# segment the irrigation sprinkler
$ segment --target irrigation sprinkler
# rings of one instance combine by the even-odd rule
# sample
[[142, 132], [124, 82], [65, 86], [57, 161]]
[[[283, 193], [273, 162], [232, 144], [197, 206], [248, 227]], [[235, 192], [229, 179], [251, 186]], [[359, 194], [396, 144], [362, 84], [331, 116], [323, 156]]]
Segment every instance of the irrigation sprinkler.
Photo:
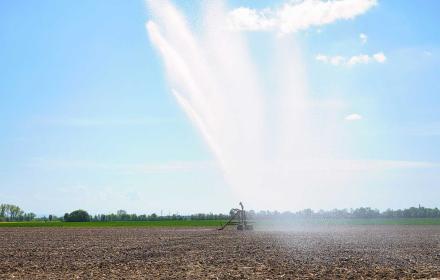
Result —
[[234, 208], [230, 210], [230, 219], [223, 225], [219, 228], [219, 230], [223, 230], [224, 229], [228, 226], [230, 225], [237, 226], [236, 228], [241, 231], [244, 230], [253, 230], [253, 226], [250, 221], [247, 220], [247, 216], [243, 206], [242, 202], [239, 203], [240, 207], [241, 208]]

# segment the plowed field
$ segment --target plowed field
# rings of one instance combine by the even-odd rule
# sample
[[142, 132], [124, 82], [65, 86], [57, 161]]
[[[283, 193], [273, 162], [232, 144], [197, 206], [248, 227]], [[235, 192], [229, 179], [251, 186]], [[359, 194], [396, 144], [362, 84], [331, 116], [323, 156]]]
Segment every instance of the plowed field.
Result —
[[0, 228], [0, 279], [203, 279], [303, 279], [418, 278], [428, 278], [440, 277], [440, 226], [321, 226], [319, 227], [299, 228], [289, 231], [266, 231], [238, 232], [234, 230], [219, 231], [214, 229], [130, 228]]

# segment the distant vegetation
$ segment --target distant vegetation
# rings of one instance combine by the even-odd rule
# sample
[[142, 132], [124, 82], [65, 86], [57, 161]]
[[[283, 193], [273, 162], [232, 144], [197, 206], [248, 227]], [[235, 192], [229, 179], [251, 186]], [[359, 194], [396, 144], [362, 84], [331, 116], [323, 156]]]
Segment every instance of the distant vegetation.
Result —
[[[51, 221], [76, 223], [81, 222], [136, 222], [177, 221], [182, 221], [182, 225], [187, 221], [221, 221], [229, 219], [229, 214], [203, 214], [183, 215], [175, 214], [162, 216], [155, 213], [138, 215], [128, 213], [124, 210], [120, 210], [116, 213], [106, 214], [91, 215], [84, 210], [76, 210], [70, 213], [66, 213], [63, 217], [59, 217], [52, 215], [38, 217], [33, 213], [26, 213], [16, 205], [6, 204], [0, 204], [0, 221], [9, 222]], [[354, 209], [336, 209], [328, 211], [321, 210], [315, 211], [308, 209], [296, 212], [261, 211], [257, 212], [252, 210], [247, 212], [249, 219], [258, 220], [306, 220], [333, 219], [348, 220], [377, 219], [381, 220], [388, 219], [399, 219], [402, 221], [405, 219], [435, 219], [440, 218], [440, 210], [437, 208], [427, 208], [419, 206], [401, 210], [393, 210], [389, 209], [382, 212], [378, 210], [367, 207], [363, 207]]]
[[89, 222], [90, 220], [90, 215], [84, 210], [79, 209], [74, 211], [69, 214], [70, 213], [65, 213], [63, 220], [66, 222]]
[[39, 220], [41, 221], [21, 222], [10, 222], [0, 223], [0, 227], [88, 227], [86, 228], [93, 227], [219, 227], [227, 221], [223, 220], [168, 220], [146, 221], [110, 221], [72, 222], [54, 221], [50, 222], [46, 222]]
[[417, 207], [413, 207], [402, 210], [396, 210], [388, 209], [382, 212], [377, 209], [373, 209], [369, 207], [362, 207], [354, 209], [335, 209], [327, 211], [322, 210], [314, 211], [311, 209], [306, 209], [301, 211], [295, 212], [262, 211], [257, 212], [249, 211], [251, 216], [257, 219], [283, 219], [306, 218], [328, 219], [332, 218], [357, 219], [391, 218], [440, 218], [440, 210], [437, 208], [427, 208], [421, 206]]
[[18, 206], [9, 204], [0, 204], [0, 221], [30, 221], [35, 220], [36, 216], [34, 213], [26, 213], [22, 210]]
[[160, 216], [155, 213], [149, 215], [143, 214], [139, 215], [135, 214], [129, 214], [124, 210], [118, 210], [117, 213], [107, 214], [103, 214], [95, 215], [90, 219], [93, 221], [157, 221], [176, 220], [174, 221], [183, 220], [225, 220], [229, 218], [229, 215], [223, 214], [213, 214], [211, 213], [207, 214], [199, 213], [201, 214], [186, 215], [182, 215], [176, 214]]

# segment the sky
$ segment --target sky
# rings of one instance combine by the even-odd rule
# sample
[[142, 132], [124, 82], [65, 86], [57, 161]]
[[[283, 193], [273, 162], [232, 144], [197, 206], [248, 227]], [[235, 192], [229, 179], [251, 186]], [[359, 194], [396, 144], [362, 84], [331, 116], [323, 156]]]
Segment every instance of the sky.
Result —
[[[153, 17], [148, 4], [143, 1], [100, 1], [42, 1], [1, 1], [0, 9], [0, 202], [16, 204], [25, 210], [41, 214], [60, 214], [81, 208], [93, 213], [107, 213], [122, 209], [138, 213], [164, 213], [228, 212], [237, 202], [234, 192], [215, 162], [214, 156], [175, 99], [168, 84], [161, 57], [149, 38], [145, 25]], [[245, 33], [251, 43], [254, 64], [263, 65], [271, 58], [267, 37], [294, 36], [300, 47], [310, 98], [322, 106], [334, 109], [334, 115], [345, 131], [343, 142], [347, 144], [343, 159], [386, 166], [373, 174], [360, 167], [355, 180], [350, 182], [347, 193], [338, 192], [331, 198], [292, 204], [290, 211], [305, 208], [323, 209], [368, 206], [381, 209], [409, 207], [420, 204], [431, 207], [438, 206], [440, 175], [440, 75], [440, 36], [437, 29], [440, 23], [437, 12], [440, 8], [438, 1], [350, 0], [324, 2], [307, 0], [303, 2], [275, 1], [236, 1], [227, 1], [229, 17], [225, 28]], [[200, 25], [201, 2], [195, 1], [174, 1], [176, 6], [194, 26]]]

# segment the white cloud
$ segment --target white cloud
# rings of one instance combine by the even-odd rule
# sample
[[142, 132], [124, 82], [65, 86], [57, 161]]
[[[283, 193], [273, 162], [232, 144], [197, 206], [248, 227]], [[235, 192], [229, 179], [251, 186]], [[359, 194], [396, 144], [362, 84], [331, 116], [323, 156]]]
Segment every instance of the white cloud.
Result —
[[386, 61], [386, 57], [383, 52], [379, 52], [381, 53], [377, 53], [373, 55], [373, 57], [376, 61], [380, 63], [384, 63]]
[[239, 30], [247, 30], [251, 31], [266, 30], [272, 29], [275, 25], [275, 19], [266, 18], [264, 14], [253, 9], [242, 7], [230, 11], [228, 21], [230, 29]]
[[328, 56], [320, 54], [316, 55], [315, 59], [318, 61], [325, 63], [328, 63], [329, 61], [329, 60]]
[[345, 118], [345, 120], [350, 121], [357, 121], [363, 119], [363, 118], [360, 114], [352, 113], [354, 114], [347, 115]]
[[348, 58], [340, 55], [330, 56], [325, 55], [321, 54], [316, 55], [315, 58], [318, 61], [323, 62], [321, 63], [331, 64], [335, 66], [353, 66], [357, 64], [368, 64], [373, 61], [379, 63], [384, 63], [386, 60], [386, 56], [381, 52], [371, 55], [361, 54], [349, 57]]
[[362, 33], [360, 33], [359, 36], [360, 39], [362, 44], [366, 44], [368, 39], [368, 36], [366, 34]]
[[325, 63], [329, 63], [333, 65], [338, 66], [345, 63], [345, 58], [341, 56], [328, 56], [320, 54], [317, 54], [315, 58], [316, 60]]
[[343, 64], [345, 59], [343, 58], [345, 57], [339, 56], [335, 56], [330, 58], [330, 63], [333, 65], [337, 66]]
[[286, 34], [306, 29], [312, 26], [320, 26], [334, 22], [342, 19], [346, 20], [355, 18], [355, 17], [364, 13], [377, 4], [377, 0], [333, 0], [329, 1], [311, 0], [304, 0], [302, 1], [290, 1], [285, 3], [276, 9], [268, 8], [258, 10], [242, 7], [233, 10], [229, 13], [228, 22], [229, 28], [235, 30], [262, 31], [274, 30], [278, 31], [282, 34]]
[[353, 56], [347, 61], [347, 65], [352, 66], [352, 65], [361, 64], [367, 64], [369, 63], [371, 59], [369, 55], [365, 55], [361, 54], [359, 55]]

